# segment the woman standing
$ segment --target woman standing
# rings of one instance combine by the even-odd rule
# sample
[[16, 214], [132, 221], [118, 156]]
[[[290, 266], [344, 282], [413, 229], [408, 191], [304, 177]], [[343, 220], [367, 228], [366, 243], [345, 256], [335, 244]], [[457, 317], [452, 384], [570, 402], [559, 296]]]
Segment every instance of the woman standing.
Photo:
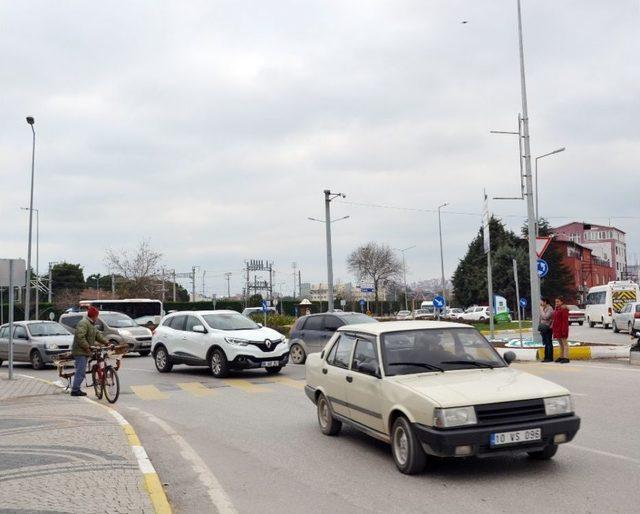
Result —
[[568, 344], [569, 322], [569, 312], [563, 301], [562, 296], [555, 299], [555, 309], [553, 313], [552, 328], [552, 334], [554, 338], [558, 339], [561, 349], [561, 357], [555, 361], [561, 363], [566, 363], [570, 362], [568, 356]]
[[554, 314], [554, 310], [547, 297], [542, 297], [540, 304], [540, 322], [538, 328], [541, 335], [545, 350], [543, 362], [553, 362], [552, 324]]

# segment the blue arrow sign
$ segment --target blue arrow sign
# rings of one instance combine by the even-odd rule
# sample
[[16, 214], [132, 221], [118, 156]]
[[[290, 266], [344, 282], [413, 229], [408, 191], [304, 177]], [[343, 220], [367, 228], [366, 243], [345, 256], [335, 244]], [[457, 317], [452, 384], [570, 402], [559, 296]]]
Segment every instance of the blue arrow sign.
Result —
[[434, 307], [438, 309], [442, 309], [446, 306], [446, 301], [444, 297], [440, 295], [438, 295], [434, 297], [433, 302]]
[[266, 300], [262, 300], [262, 311], [265, 313], [269, 312], [268, 311], [268, 305]]
[[360, 306], [362, 307], [366, 304], [366, 300], [362, 299], [359, 302]]
[[526, 298], [522, 297], [521, 299], [520, 297], [519, 303], [522, 308], [526, 308], [528, 304], [528, 302]]
[[548, 273], [549, 271], [549, 267], [548, 263], [544, 260], [542, 259], [538, 259], [537, 262], [537, 271], [540, 278], [544, 278]]

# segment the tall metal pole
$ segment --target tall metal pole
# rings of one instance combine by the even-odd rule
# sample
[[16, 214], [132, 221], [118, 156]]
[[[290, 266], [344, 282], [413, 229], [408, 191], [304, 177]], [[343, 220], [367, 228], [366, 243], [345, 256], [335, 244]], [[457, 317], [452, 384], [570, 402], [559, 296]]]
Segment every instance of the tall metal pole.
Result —
[[513, 266], [513, 270], [516, 292], [516, 305], [518, 313], [518, 323], [520, 338], [520, 346], [522, 347], [523, 336], [522, 329], [522, 320], [520, 302], [519, 282], [518, 275], [517, 265], [517, 261], [514, 257], [512, 260]]
[[231, 297], [230, 290], [230, 281], [231, 273], [226, 271], [225, 276], [227, 283], [227, 298], [229, 298]]
[[535, 329], [539, 323], [540, 283], [537, 271], [537, 265], [536, 242], [535, 234], [537, 233], [534, 205], [533, 186], [531, 164], [531, 158], [528, 111], [527, 102], [525, 73], [521, 11], [521, 1], [517, 0], [518, 27], [521, 85], [522, 115], [522, 120], [526, 185], [528, 228], [529, 266], [531, 291], [531, 298], [533, 337], [534, 341], [540, 341], [540, 334]]
[[325, 215], [326, 237], [327, 264], [328, 294], [328, 312], [333, 312], [334, 308], [333, 272], [332, 263], [331, 227], [330, 205], [331, 199], [331, 194], [330, 190], [324, 190], [325, 202]]
[[205, 293], [205, 280], [206, 270], [203, 271], [202, 280], [202, 295], [204, 301]]
[[172, 295], [172, 299], [175, 304], [176, 301], [176, 273], [174, 268], [173, 273]]
[[33, 136], [32, 141], [32, 155], [31, 178], [30, 194], [29, 215], [28, 251], [27, 260], [26, 280], [25, 297], [25, 317], [24, 319], [28, 321], [30, 318], [30, 298], [31, 276], [31, 262], [32, 240], [32, 226], [34, 183], [35, 148], [35, 141], [34, 118], [29, 115], [26, 119], [27, 123], [31, 126]]
[[444, 270], [443, 251], [442, 233], [441, 218], [441, 208], [447, 206], [449, 203], [444, 203], [438, 207], [438, 214], [439, 234], [440, 246], [441, 268], [441, 280], [442, 294], [446, 301], [446, 291]]
[[405, 255], [404, 251], [402, 251], [403, 271], [404, 292], [405, 300], [405, 310], [408, 310], [408, 293], [406, 275], [406, 266]]
[[165, 271], [164, 267], [161, 268], [162, 280], [162, 285], [161, 296], [163, 304], [164, 304], [165, 300]]
[[35, 267], [36, 275], [35, 303], [35, 319], [38, 320], [39, 318], [39, 209], [35, 209], [36, 215], [36, 269]]
[[196, 284], [195, 280], [196, 276], [196, 268], [194, 265], [192, 268], [192, 300], [190, 301], [195, 302], [196, 288]]
[[48, 283], [48, 303], [51, 304], [52, 302], [52, 264], [53, 263], [49, 262]]
[[14, 311], [14, 297], [13, 274], [14, 264], [13, 260], [9, 260], [9, 310], [8, 314], [9, 322], [9, 349], [8, 347], [9, 372], [8, 376], [10, 380], [13, 378], [13, 333]]
[[99, 279], [100, 281], [100, 276], [99, 272], [96, 276], [96, 281], [97, 297], [98, 301], [100, 298], [100, 286]]

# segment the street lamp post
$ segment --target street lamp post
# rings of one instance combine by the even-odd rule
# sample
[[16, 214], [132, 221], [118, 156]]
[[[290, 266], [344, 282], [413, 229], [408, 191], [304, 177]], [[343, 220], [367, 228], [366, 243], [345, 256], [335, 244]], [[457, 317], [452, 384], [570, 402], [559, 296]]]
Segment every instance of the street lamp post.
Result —
[[402, 252], [403, 278], [404, 286], [405, 306], [405, 310], [408, 310], [408, 295], [406, 275], [406, 269], [405, 252], [411, 249], [416, 248], [416, 245], [415, 245], [402, 249], [397, 249], [395, 250]]
[[30, 116], [26, 117], [27, 122], [31, 127], [33, 136], [32, 139], [32, 152], [31, 179], [30, 194], [29, 219], [28, 248], [26, 278], [25, 303], [25, 319], [27, 322], [30, 318], [30, 297], [31, 275], [31, 258], [32, 236], [32, 224], [34, 184], [35, 145], [35, 139], [34, 118]]
[[[332, 256], [331, 223], [349, 218], [348, 216], [335, 220], [331, 220], [330, 213], [330, 203], [334, 198], [339, 197], [346, 198], [346, 195], [342, 193], [333, 193], [329, 190], [324, 190], [325, 204], [325, 220], [324, 220], [326, 231], [327, 270], [328, 288], [328, 312], [332, 312], [334, 309], [334, 298], [333, 279]], [[313, 218], [307, 218], [313, 221], [323, 221]]]
[[442, 208], [448, 205], [448, 202], [438, 206], [438, 217], [439, 231], [440, 249], [441, 265], [442, 295], [446, 302], [446, 295], [445, 276], [444, 272], [443, 249], [442, 235], [441, 216], [441, 208]]
[[[36, 264], [35, 268], [36, 276], [35, 303], [35, 318], [39, 320], [39, 209], [31, 209], [36, 212]], [[21, 207], [22, 210], [30, 210], [29, 208], [25, 207]]]
[[540, 219], [539, 207], [538, 198], [538, 161], [543, 158], [565, 151], [566, 147], [562, 147], [557, 149], [553, 151], [539, 156], [535, 158], [535, 204], [536, 228], [536, 236], [538, 232], [538, 223]]

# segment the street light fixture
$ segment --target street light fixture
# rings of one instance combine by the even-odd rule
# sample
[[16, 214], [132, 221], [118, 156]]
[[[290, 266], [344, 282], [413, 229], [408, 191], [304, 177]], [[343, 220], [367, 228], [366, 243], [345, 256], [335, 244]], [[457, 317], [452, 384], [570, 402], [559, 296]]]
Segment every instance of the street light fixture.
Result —
[[[35, 318], [39, 320], [39, 209], [33, 209], [36, 213], [36, 265], [35, 269], [36, 273], [36, 279], [35, 302]], [[21, 207], [21, 210], [31, 210], [27, 207]]]
[[408, 295], [407, 290], [406, 269], [405, 252], [411, 249], [416, 248], [416, 245], [411, 246], [403, 249], [396, 249], [398, 248], [394, 249], [402, 253], [403, 273], [404, 286], [405, 306], [405, 310], [408, 310]]
[[32, 139], [32, 152], [31, 175], [30, 197], [29, 212], [29, 223], [28, 246], [26, 287], [25, 296], [25, 319], [27, 322], [30, 318], [30, 297], [31, 275], [31, 258], [32, 236], [33, 201], [34, 185], [35, 144], [35, 132], [34, 125], [35, 119], [31, 116], [27, 116], [26, 119], [27, 123], [31, 126], [33, 136]]
[[441, 216], [441, 208], [442, 208], [448, 205], [448, 202], [438, 206], [438, 217], [439, 231], [440, 249], [441, 265], [442, 295], [446, 303], [446, 295], [445, 278], [444, 272], [443, 249], [442, 235]]
[[564, 146], [553, 151], [539, 156], [535, 158], [535, 204], [536, 226], [536, 235], [538, 232], [538, 224], [540, 219], [538, 197], [538, 160], [564, 151], [567, 149]]

